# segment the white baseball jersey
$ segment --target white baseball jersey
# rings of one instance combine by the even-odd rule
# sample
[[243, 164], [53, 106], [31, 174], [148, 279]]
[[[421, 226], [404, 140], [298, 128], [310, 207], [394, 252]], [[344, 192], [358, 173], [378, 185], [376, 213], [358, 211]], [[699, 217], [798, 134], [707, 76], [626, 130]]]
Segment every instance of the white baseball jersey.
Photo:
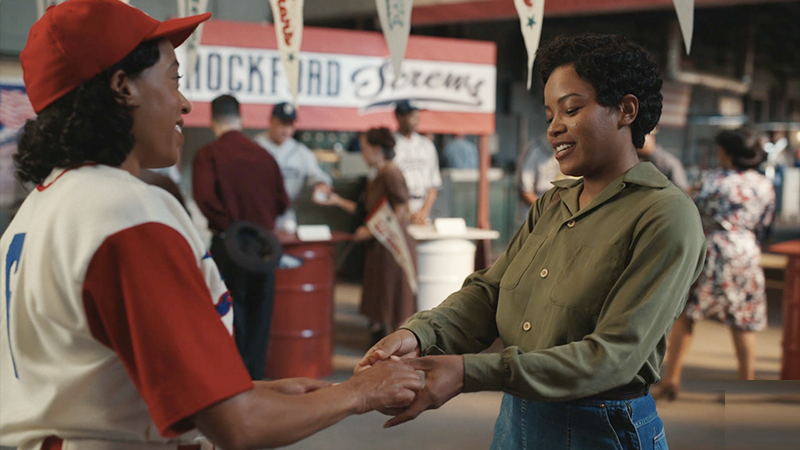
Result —
[[419, 211], [424, 205], [429, 190], [433, 188], [438, 189], [442, 184], [439, 168], [438, 156], [434, 145], [431, 140], [415, 132], [408, 139], [399, 133], [394, 133], [395, 143], [395, 156], [393, 161], [403, 174], [410, 194], [409, 209], [411, 213]]
[[[310, 184], [314, 185], [321, 183], [332, 185], [331, 177], [320, 168], [318, 159], [305, 145], [290, 137], [280, 145], [275, 144], [265, 132], [253, 138], [257, 143], [270, 152], [275, 159], [281, 171], [286, 191], [293, 205], [305, 185]], [[292, 206], [276, 219], [276, 229], [285, 229], [287, 221], [297, 223], [296, 212]]]
[[232, 320], [231, 299], [217, 269], [184, 209], [167, 191], [147, 185], [123, 170], [101, 165], [87, 165], [71, 170], [55, 169], [44, 183], [31, 192], [0, 241], [0, 405], [0, 445], [37, 450], [44, 437], [55, 436], [65, 439], [65, 448], [91, 448], [75, 444], [86, 440], [140, 443], [192, 442], [196, 434], [184, 419], [219, 401], [253, 388], [231, 336]]

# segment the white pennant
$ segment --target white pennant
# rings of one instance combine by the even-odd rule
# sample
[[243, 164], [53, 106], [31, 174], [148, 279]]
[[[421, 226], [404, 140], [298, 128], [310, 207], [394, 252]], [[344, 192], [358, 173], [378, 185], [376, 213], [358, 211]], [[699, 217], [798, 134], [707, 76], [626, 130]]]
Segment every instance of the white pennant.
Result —
[[694, 11], [694, 0], [673, 0], [681, 30], [687, 55], [690, 54], [693, 33]]
[[[202, 34], [203, 23], [201, 23], [189, 37], [185, 42], [186, 46], [187, 64], [185, 71], [188, 89], [191, 89], [192, 81], [197, 63], [197, 54]], [[207, 10], [208, 0], [178, 0], [178, 11], [180, 17], [186, 17], [205, 13]]]
[[402, 62], [404, 58], [410, 31], [410, 27], [411, 13], [413, 5], [413, 0], [376, 0], [376, 4], [379, 18], [384, 35], [390, 52], [394, 74], [392, 85], [393, 89], [400, 77]]
[[304, 0], [270, 0], [277, 39], [278, 48], [280, 52], [290, 92], [293, 98], [294, 107], [298, 107], [299, 63], [299, 55], [302, 38], [303, 24], [303, 8]]
[[532, 82], [532, 73], [536, 52], [538, 48], [541, 34], [544, 6], [545, 0], [514, 0], [516, 8], [520, 18], [521, 31], [524, 39], [528, 55], [528, 71], [527, 88], [530, 89]]

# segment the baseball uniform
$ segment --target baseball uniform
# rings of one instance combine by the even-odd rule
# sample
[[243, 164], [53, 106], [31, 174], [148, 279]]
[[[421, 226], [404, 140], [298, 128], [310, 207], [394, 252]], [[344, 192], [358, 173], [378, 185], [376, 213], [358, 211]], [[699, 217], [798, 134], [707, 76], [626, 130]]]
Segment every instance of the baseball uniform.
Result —
[[409, 139], [399, 133], [394, 133], [395, 143], [395, 156], [393, 161], [403, 174], [410, 194], [409, 211], [414, 213], [422, 209], [430, 189], [438, 189], [442, 186], [438, 157], [435, 146], [430, 139], [413, 131]]
[[215, 403], [254, 387], [230, 337], [232, 320], [231, 299], [217, 269], [182, 206], [164, 190], [147, 185], [126, 171], [102, 165], [85, 165], [71, 170], [57, 169], [31, 193], [0, 240], [0, 318], [0, 445], [19, 446], [22, 450], [37, 449], [44, 438], [54, 435], [64, 439], [64, 449], [124, 448], [148, 448], [176, 449], [176, 443], [191, 442], [197, 435], [187, 418]]

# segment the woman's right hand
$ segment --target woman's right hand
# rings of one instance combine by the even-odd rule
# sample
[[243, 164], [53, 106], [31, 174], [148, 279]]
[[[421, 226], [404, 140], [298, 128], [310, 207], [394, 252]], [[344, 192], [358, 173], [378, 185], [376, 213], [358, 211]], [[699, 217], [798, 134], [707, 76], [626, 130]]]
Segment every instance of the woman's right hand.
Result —
[[355, 368], [353, 373], [357, 374], [371, 367], [378, 362], [390, 359], [393, 356], [404, 358], [418, 357], [420, 353], [418, 341], [415, 335], [410, 331], [405, 329], [401, 329], [382, 339], [369, 350]]
[[398, 408], [403, 408], [412, 404], [416, 398], [417, 394], [423, 389], [423, 381], [414, 368], [403, 362], [393, 360], [376, 363], [372, 370], [358, 372], [342, 384], [342, 387], [348, 388], [358, 396], [357, 414], [361, 414], [375, 410], [382, 410], [389, 407]]

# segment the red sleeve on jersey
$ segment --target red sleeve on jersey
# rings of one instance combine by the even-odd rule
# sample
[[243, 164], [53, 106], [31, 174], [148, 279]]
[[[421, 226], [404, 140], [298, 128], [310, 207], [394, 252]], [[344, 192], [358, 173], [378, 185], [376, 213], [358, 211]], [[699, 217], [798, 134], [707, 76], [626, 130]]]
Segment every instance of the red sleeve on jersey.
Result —
[[83, 289], [83, 299], [90, 329], [94, 337], [116, 352], [147, 405], [151, 416], [163, 436], [174, 437], [192, 428], [184, 419], [215, 403], [252, 388], [253, 384], [241, 360], [234, 342], [216, 311], [197, 261], [189, 244], [179, 232], [163, 224], [145, 223], [119, 232], [107, 238], [95, 254], [88, 268]]

